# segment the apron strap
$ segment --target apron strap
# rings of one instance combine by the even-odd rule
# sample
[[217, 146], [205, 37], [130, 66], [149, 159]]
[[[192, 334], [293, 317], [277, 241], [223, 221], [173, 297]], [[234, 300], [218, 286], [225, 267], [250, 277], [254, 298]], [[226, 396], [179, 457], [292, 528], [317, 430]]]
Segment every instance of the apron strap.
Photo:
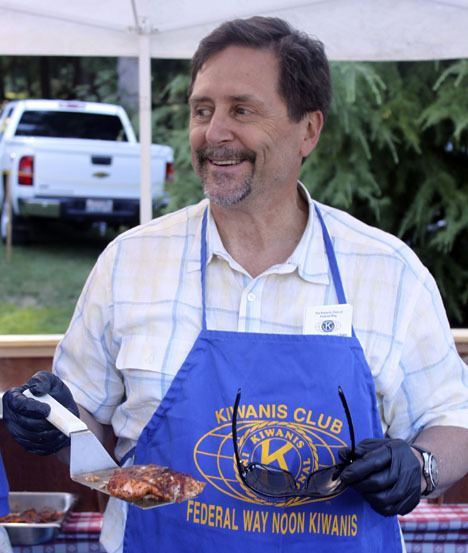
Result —
[[336, 291], [339, 304], [343, 304], [347, 303], [338, 266], [334, 250], [331, 239], [323, 219], [320, 211], [315, 203], [314, 204], [315, 210], [318, 216], [322, 229], [323, 238], [334, 285]]
[[202, 301], [202, 329], [206, 331], [206, 286], [207, 254], [207, 242], [206, 238], [207, 230], [207, 226], [208, 206], [204, 212], [202, 221], [201, 238], [201, 256], [200, 254], [201, 262], [201, 279]]

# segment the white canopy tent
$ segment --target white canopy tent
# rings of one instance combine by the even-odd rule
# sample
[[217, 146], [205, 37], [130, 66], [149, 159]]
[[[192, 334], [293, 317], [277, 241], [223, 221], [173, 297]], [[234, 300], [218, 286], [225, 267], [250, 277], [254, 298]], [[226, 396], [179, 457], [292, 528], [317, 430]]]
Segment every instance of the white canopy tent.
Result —
[[151, 130], [149, 113], [151, 108], [150, 58], [191, 58], [200, 39], [221, 22], [228, 19], [256, 15], [278, 16], [323, 41], [329, 58], [336, 60], [416, 60], [461, 58], [468, 57], [468, 0], [240, 0], [221, 2], [212, 0], [75, 0], [66, 3], [62, 0], [0, 0], [0, 55], [129, 56], [139, 57], [139, 94], [141, 161], [141, 199], [140, 218], [143, 223], [151, 218], [150, 163]]

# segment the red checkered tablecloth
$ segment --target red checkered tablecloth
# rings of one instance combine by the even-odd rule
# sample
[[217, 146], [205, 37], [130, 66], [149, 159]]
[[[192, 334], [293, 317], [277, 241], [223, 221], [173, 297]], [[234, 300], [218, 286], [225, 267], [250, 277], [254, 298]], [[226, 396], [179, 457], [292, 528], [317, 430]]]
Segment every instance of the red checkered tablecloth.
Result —
[[71, 512], [66, 518], [61, 529], [61, 533], [66, 535], [71, 534], [77, 535], [78, 534], [89, 534], [94, 535], [100, 533], [102, 525], [102, 514], [95, 512]]
[[417, 507], [417, 508], [407, 515], [399, 517], [401, 526], [404, 532], [429, 532], [468, 531], [468, 504], [433, 504], [423, 501]]
[[468, 504], [434, 504], [422, 501], [415, 510], [408, 514], [399, 518], [408, 553], [468, 553]]

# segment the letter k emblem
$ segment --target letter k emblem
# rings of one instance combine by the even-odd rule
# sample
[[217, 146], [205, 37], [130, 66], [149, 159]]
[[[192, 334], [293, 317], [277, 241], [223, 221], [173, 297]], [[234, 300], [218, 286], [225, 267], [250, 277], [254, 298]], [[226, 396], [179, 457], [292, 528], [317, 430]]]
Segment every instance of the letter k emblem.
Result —
[[270, 445], [271, 439], [262, 442], [261, 447], [261, 460], [262, 464], [271, 464], [275, 461], [277, 461], [281, 469], [289, 470], [286, 462], [285, 457], [286, 453], [292, 449], [294, 445], [287, 443], [283, 446], [272, 453], [270, 453]]

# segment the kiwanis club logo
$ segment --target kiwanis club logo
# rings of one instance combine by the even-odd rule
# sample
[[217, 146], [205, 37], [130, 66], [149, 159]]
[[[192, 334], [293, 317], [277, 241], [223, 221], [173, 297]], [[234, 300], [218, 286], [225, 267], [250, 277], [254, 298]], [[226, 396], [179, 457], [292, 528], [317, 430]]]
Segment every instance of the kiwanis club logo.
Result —
[[[286, 404], [256, 405], [240, 405], [237, 426], [239, 454], [244, 465], [253, 462], [268, 464], [291, 472], [300, 485], [304, 484], [309, 474], [314, 471], [339, 462], [338, 449], [347, 445], [340, 437], [343, 426], [341, 419], [300, 407], [292, 410]], [[257, 504], [284, 506], [295, 506], [322, 500], [306, 498], [291, 498], [280, 502], [266, 498], [261, 498], [244, 485], [238, 473], [234, 456], [231, 425], [232, 407], [217, 410], [215, 414], [217, 425], [199, 439], [194, 449], [194, 459], [199, 471], [210, 484], [224, 494], [240, 500]]]

